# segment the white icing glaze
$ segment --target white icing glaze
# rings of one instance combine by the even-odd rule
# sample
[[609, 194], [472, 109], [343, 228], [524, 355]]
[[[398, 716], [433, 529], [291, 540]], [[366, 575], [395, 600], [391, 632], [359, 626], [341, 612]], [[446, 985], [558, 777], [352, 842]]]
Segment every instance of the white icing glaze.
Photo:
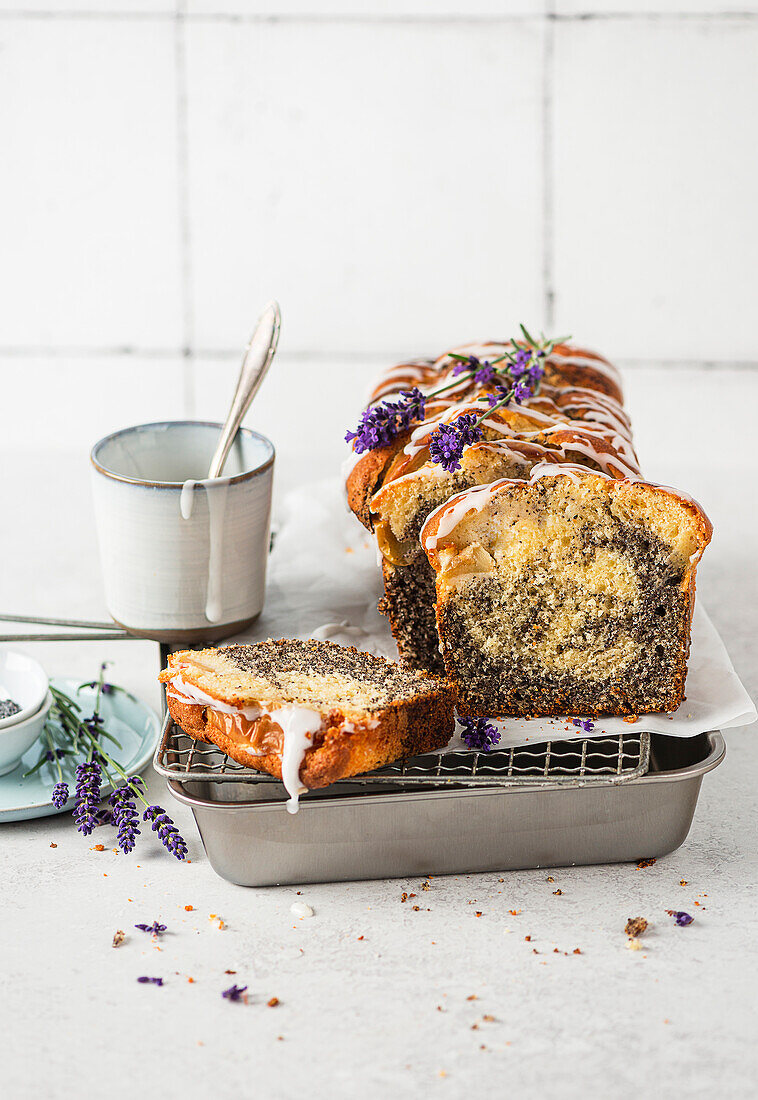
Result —
[[[419, 539], [426, 550], [436, 550], [440, 540], [448, 537], [455, 528], [467, 515], [480, 512], [486, 507], [499, 487], [511, 483], [511, 479], [501, 479], [492, 483], [474, 487], [456, 495], [430, 515], [421, 529]], [[425, 533], [433, 517], [440, 516], [437, 531], [434, 535]]]
[[210, 707], [222, 713], [232, 715], [240, 715], [249, 721], [254, 721], [266, 712], [259, 706], [250, 706], [244, 707], [230, 705], [207, 694], [196, 686], [186, 682], [181, 675], [178, 674], [170, 680], [170, 686], [175, 690], [171, 697], [188, 700], [196, 704]]

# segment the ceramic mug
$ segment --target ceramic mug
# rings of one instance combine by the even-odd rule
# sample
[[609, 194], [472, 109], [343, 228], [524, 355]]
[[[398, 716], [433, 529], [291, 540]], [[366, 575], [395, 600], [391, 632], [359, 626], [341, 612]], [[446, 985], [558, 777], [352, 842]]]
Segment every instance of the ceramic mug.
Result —
[[164, 642], [206, 642], [230, 636], [255, 621], [263, 606], [269, 538], [274, 449], [270, 441], [252, 430], [241, 428], [220, 478], [205, 478], [222, 425], [213, 423], [180, 421], [136, 426], [109, 435], [93, 446], [91, 457], [96, 520], [108, 609], [113, 619], [131, 633]]

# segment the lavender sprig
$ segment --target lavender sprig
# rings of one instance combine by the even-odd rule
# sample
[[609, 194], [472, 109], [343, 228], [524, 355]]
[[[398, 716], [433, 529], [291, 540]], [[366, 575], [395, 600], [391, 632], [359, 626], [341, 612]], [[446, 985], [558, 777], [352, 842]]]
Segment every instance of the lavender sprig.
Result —
[[474, 750], [488, 752], [500, 741], [501, 734], [498, 728], [484, 718], [458, 717], [463, 730], [461, 738], [468, 747]]
[[[150, 820], [164, 847], [178, 859], [183, 860], [188, 852], [187, 846], [173, 822], [161, 807], [151, 806], [143, 794], [144, 781], [138, 776], [130, 776], [103, 746], [103, 739], [113, 740], [119, 748], [119, 743], [104, 727], [104, 720], [99, 712], [104, 683], [104, 673], [107, 666], [102, 664], [98, 681], [93, 682], [97, 690], [93, 715], [83, 719], [80, 706], [61, 691], [51, 686], [54, 702], [46, 730], [51, 752], [54, 747], [54, 739], [60, 740], [72, 755], [86, 754], [86, 760], [77, 767], [77, 799], [74, 815], [80, 830], [88, 836], [98, 825], [111, 824], [116, 828], [119, 848], [126, 854], [132, 851], [140, 831], [136, 798], [145, 806], [143, 820]], [[54, 752], [60, 779], [53, 792], [53, 801], [57, 808], [62, 808], [68, 795], [67, 785], [63, 782], [57, 752]], [[103, 779], [113, 787], [109, 809], [98, 810]], [[37, 766], [44, 764], [47, 757], [46, 751]]]
[[[414, 423], [423, 421], [426, 403], [431, 399], [459, 386], [462, 377], [480, 385], [494, 387], [494, 393], [487, 393], [480, 400], [486, 401], [493, 409], [506, 406], [511, 400], [521, 404], [535, 392], [544, 372], [544, 361], [556, 345], [570, 338], [564, 337], [548, 340], [542, 334], [537, 342], [521, 324], [521, 329], [526, 346], [522, 348], [516, 340], [510, 340], [515, 352], [506, 351], [492, 360], [481, 360], [475, 356], [451, 352], [448, 357], [454, 361], [452, 372], [454, 380], [425, 394], [417, 387], [402, 392], [398, 401], [385, 400], [364, 410], [356, 430], [346, 433], [345, 440], [352, 443], [354, 451], [359, 454], [385, 446]], [[447, 450], [440, 445], [438, 452], [444, 458], [434, 459], [448, 469]], [[448, 425], [442, 425], [437, 431], [449, 437]], [[458, 464], [449, 469], [459, 469]]]
[[400, 433], [410, 427], [412, 422], [423, 420], [426, 400], [425, 396], [416, 386], [409, 391], [403, 391], [396, 402], [386, 400], [365, 410], [356, 431], [346, 433], [345, 440], [353, 443], [353, 449], [359, 454], [387, 445]]
[[590, 719], [572, 718], [571, 720], [573, 725], [580, 728], [588, 733], [592, 732], [594, 729], [594, 724]]
[[179, 860], [184, 860], [188, 851], [187, 845], [173, 822], [162, 807], [155, 805], [151, 805], [143, 812], [143, 821], [152, 823], [152, 830], [156, 832], [161, 842], [166, 849]]
[[100, 764], [95, 759], [78, 765], [76, 769], [76, 802], [73, 814], [78, 830], [86, 836], [91, 834], [98, 825], [97, 816], [100, 797], [102, 778], [102, 772]]
[[432, 461], [443, 466], [446, 471], [451, 472], [461, 468], [460, 460], [465, 447], [481, 439], [483, 434], [479, 425], [480, 421], [474, 414], [463, 414], [450, 424], [443, 424], [432, 434], [429, 445], [430, 457]]
[[128, 854], [134, 849], [136, 838], [140, 834], [139, 823], [139, 816], [134, 799], [138, 792], [135, 786], [140, 777], [132, 776], [128, 783], [114, 789], [109, 799], [112, 810], [111, 823], [117, 830], [117, 843], [122, 852]]
[[158, 977], [141, 976], [137, 978], [137, 982], [144, 984], [153, 984], [159, 986], [163, 986], [164, 982], [162, 978]]

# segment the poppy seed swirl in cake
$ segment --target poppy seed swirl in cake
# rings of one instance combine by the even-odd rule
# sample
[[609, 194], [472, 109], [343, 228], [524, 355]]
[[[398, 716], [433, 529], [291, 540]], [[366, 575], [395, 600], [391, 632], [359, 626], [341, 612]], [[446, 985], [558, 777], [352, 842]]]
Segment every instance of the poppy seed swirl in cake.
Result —
[[675, 710], [683, 699], [694, 599], [696, 566], [711, 535], [710, 523], [697, 505], [670, 489], [638, 481], [614, 479], [577, 467], [563, 472], [546, 464], [534, 469], [531, 482], [504, 480], [460, 494], [429, 516], [420, 538], [436, 573], [437, 623], [445, 663], [461, 709], [473, 715], [624, 715]]

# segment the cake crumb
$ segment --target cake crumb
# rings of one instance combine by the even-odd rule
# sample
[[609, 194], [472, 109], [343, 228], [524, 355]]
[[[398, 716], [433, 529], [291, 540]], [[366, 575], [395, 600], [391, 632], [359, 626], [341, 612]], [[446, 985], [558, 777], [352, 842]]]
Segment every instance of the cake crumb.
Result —
[[114, 934], [112, 943], [112, 947], [117, 948], [124, 942], [125, 936], [125, 931], [118, 929]]
[[277, 1007], [280, 1003], [279, 998], [275, 996], [270, 998], [267, 1002], [267, 1007]]
[[650, 857], [652, 858], [643, 859], [639, 860], [636, 865], [637, 869], [643, 869], [653, 866], [657, 861], [657, 857]]
[[185, 911], [193, 911], [194, 907], [191, 905], [185, 905], [184, 907]]
[[54, 849], [58, 847], [57, 843], [51, 842], [49, 847]]
[[642, 917], [628, 918], [624, 931], [629, 937], [634, 938], [641, 936], [645, 932], [648, 927], [648, 923], [646, 919]]

